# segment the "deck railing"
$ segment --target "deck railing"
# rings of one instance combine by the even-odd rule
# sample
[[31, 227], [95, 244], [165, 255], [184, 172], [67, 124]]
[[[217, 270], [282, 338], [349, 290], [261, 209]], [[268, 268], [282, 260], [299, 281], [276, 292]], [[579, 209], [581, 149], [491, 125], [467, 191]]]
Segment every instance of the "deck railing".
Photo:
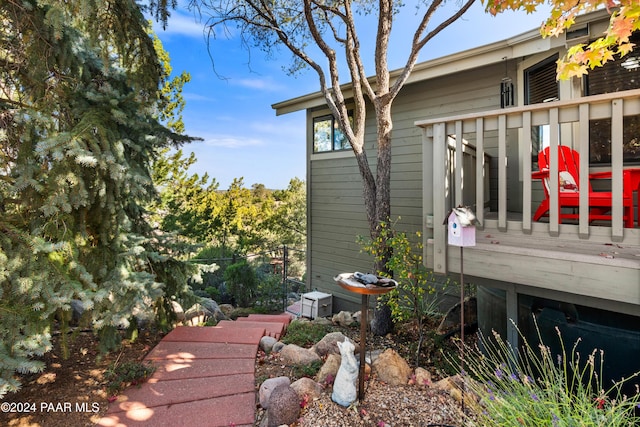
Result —
[[[534, 226], [532, 222], [532, 205], [535, 201], [532, 180], [532, 160], [535, 156], [531, 131], [537, 126], [548, 126], [550, 154], [549, 175], [550, 206], [548, 222], [544, 224], [549, 237], [557, 237], [560, 233], [558, 202], [558, 144], [571, 145], [580, 155], [579, 188], [589, 188], [589, 124], [592, 120], [611, 119], [611, 164], [606, 166], [611, 169], [612, 217], [610, 224], [611, 241], [623, 241], [625, 234], [623, 215], [623, 117], [640, 114], [640, 89], [609, 94], [584, 97], [568, 101], [558, 101], [513, 108], [419, 121], [415, 124], [423, 129], [423, 159], [425, 178], [424, 210], [433, 226], [434, 262], [438, 265], [438, 257], [446, 257], [446, 230], [441, 226], [450, 207], [467, 204], [471, 199], [481, 224], [484, 220], [488, 180], [485, 175], [487, 170], [487, 150], [495, 160], [492, 172], [497, 173], [497, 204], [492, 200], [497, 207], [497, 228], [507, 232], [508, 197], [520, 190], [522, 203], [517, 210], [521, 212], [520, 232], [531, 233]], [[573, 227], [574, 238], [590, 239], [588, 191], [581, 191], [579, 197], [579, 218], [577, 227]], [[508, 170], [510, 162], [518, 162], [520, 178], [518, 188], [510, 184], [508, 193]], [[475, 148], [475, 167], [468, 169], [469, 160], [464, 157], [468, 146]], [[518, 150], [508, 149], [508, 145], [517, 142]], [[476, 179], [468, 180], [469, 173], [473, 173]], [[475, 188], [469, 188], [468, 182], [475, 182]], [[451, 156], [451, 145], [456, 145]], [[448, 160], [453, 156], [453, 167]], [[442, 259], [442, 265], [446, 265], [446, 259]], [[534, 225], [537, 231], [540, 225]]]

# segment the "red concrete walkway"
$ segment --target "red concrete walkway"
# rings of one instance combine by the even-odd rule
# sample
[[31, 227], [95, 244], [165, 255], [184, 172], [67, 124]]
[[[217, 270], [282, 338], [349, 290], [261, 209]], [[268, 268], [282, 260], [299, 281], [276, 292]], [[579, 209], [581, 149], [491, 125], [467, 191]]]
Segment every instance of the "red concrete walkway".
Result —
[[283, 334], [291, 319], [290, 314], [276, 315], [251, 315], [247, 318], [240, 318], [236, 321], [223, 321], [214, 327], [178, 327], [169, 333], [145, 358], [156, 366], [156, 370], [150, 379], [140, 387], [132, 387], [126, 390], [110, 405], [106, 415], [96, 425], [102, 427], [160, 427], [191, 426], [214, 427], [248, 427], [254, 425], [256, 405], [254, 365], [260, 339], [266, 335], [278, 338]]

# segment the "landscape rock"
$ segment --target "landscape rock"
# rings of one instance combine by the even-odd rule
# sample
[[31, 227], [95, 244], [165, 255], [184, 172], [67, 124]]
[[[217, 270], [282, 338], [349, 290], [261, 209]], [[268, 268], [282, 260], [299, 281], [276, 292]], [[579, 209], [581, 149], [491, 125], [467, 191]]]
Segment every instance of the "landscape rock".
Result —
[[347, 337], [341, 332], [331, 332], [323, 337], [320, 341], [316, 343], [314, 347], [315, 351], [320, 357], [324, 357], [330, 354], [340, 354], [340, 351], [338, 347], [337, 342], [344, 342]]
[[70, 303], [71, 309], [71, 324], [77, 326], [79, 323], [85, 311], [84, 305], [81, 300], [72, 299]]
[[296, 392], [298, 394], [299, 400], [307, 399], [309, 401], [314, 399], [320, 396], [323, 390], [321, 385], [316, 382], [312, 379], [307, 377], [303, 377], [292, 383], [291, 386]]
[[[459, 374], [456, 375], [444, 378], [433, 384], [434, 389], [445, 391], [458, 402], [462, 402], [464, 396], [464, 403], [478, 410], [480, 408], [479, 403], [479, 397], [471, 391], [473, 388], [468, 386], [468, 382], [473, 382], [473, 380], [466, 376], [467, 384]], [[478, 384], [474, 384], [474, 387], [478, 388]]]
[[357, 399], [357, 389], [356, 385], [358, 377], [358, 365], [354, 353], [355, 345], [348, 339], [343, 342], [337, 342], [341, 355], [341, 363], [333, 385], [332, 400], [339, 405], [346, 407], [350, 406]]
[[271, 353], [278, 353], [287, 345], [280, 341], [277, 341], [273, 346], [271, 351], [273, 352]]
[[386, 335], [392, 331], [394, 326], [390, 307], [386, 304], [382, 304], [382, 305], [374, 310], [372, 318], [370, 322], [371, 332], [375, 335], [382, 336]]
[[278, 341], [274, 338], [269, 336], [263, 336], [260, 340], [259, 344], [259, 348], [266, 353], [270, 353], [272, 350], [274, 346]]
[[227, 320], [227, 316], [223, 313], [217, 303], [213, 300], [209, 298], [201, 298], [199, 302], [195, 304], [185, 312], [185, 321], [190, 321], [193, 325], [195, 319], [198, 322], [205, 322], [210, 319], [213, 319], [217, 321]]
[[220, 304], [219, 307], [225, 316], [229, 317], [234, 310], [234, 308], [232, 304]]
[[171, 303], [173, 311], [176, 316], [176, 321], [181, 322], [185, 321], [185, 314], [184, 310], [180, 304], [176, 301], [171, 300]]
[[212, 299], [208, 298], [201, 298], [199, 302], [203, 307], [211, 313], [213, 318], [217, 321], [228, 320], [227, 316], [222, 311], [216, 301]]
[[321, 384], [333, 384], [340, 366], [341, 362], [341, 356], [338, 354], [330, 354], [327, 358], [325, 362], [318, 372], [316, 376], [316, 381]]
[[[136, 326], [139, 328], [147, 328], [154, 324], [156, 318], [154, 313], [147, 307], [135, 307], [132, 311], [132, 315], [135, 321]], [[129, 326], [121, 325], [121, 327], [127, 327]]]
[[376, 349], [372, 350], [367, 350], [366, 353], [365, 359], [367, 363], [371, 364], [386, 350], [382, 349]]
[[397, 352], [392, 349], [386, 349], [373, 363], [373, 370], [377, 375], [379, 380], [393, 386], [406, 385], [412, 373], [412, 370], [409, 365]]
[[290, 425], [297, 421], [300, 413], [300, 399], [297, 393], [291, 386], [282, 384], [275, 388], [272, 392], [269, 399], [267, 413], [268, 427], [277, 427], [283, 425]]
[[332, 322], [340, 326], [346, 327], [351, 325], [354, 321], [352, 315], [352, 313], [347, 311], [340, 311], [339, 313], [335, 314], [332, 318]]
[[263, 382], [259, 389], [259, 398], [260, 404], [263, 408], [267, 409], [269, 405], [269, 399], [274, 389], [282, 385], [290, 386], [291, 382], [289, 377], [281, 376], [282, 377], [269, 378]]
[[285, 364], [296, 365], [308, 365], [321, 360], [316, 352], [308, 349], [303, 348], [294, 344], [287, 344], [280, 352], [280, 356]]
[[415, 369], [415, 384], [418, 386], [422, 387], [426, 387], [431, 386], [432, 382], [432, 377], [430, 372], [423, 368], [419, 367]]
[[331, 320], [325, 317], [318, 317], [311, 322], [318, 325], [326, 326], [330, 326], [334, 323]]

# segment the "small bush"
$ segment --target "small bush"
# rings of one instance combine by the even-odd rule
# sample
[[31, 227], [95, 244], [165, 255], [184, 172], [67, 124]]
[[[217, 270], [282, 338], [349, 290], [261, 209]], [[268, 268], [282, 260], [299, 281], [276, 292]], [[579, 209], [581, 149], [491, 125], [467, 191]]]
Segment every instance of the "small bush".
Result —
[[109, 366], [105, 372], [105, 378], [108, 382], [107, 387], [107, 391], [110, 396], [116, 395], [126, 388], [132, 385], [139, 385], [150, 377], [155, 371], [155, 367], [149, 363], [133, 361], [127, 361], [120, 364], [117, 360]]
[[236, 304], [242, 307], [247, 307], [251, 306], [256, 294], [257, 283], [255, 271], [253, 269], [245, 260], [231, 265], [224, 271], [224, 278], [229, 292], [235, 300]]
[[323, 361], [316, 361], [306, 365], [296, 365], [292, 367], [292, 377], [296, 378], [300, 378], [305, 377], [312, 378], [316, 376], [323, 364]]
[[329, 327], [308, 322], [295, 321], [290, 324], [285, 335], [282, 337], [282, 342], [286, 344], [294, 344], [303, 347], [309, 347], [320, 341], [326, 334], [330, 332], [330, 328]]
[[575, 426], [600, 426], [605, 427], [640, 426], [640, 419], [634, 418], [634, 410], [640, 410], [640, 392], [636, 385], [636, 395], [626, 396], [621, 393], [621, 388], [630, 381], [637, 381], [640, 373], [609, 385], [602, 384], [603, 352], [595, 350], [583, 360], [576, 350], [577, 341], [568, 355], [558, 329], [562, 352], [555, 356], [542, 342], [538, 333], [541, 344], [534, 350], [521, 334], [524, 344], [517, 357], [511, 347], [495, 332], [494, 341], [481, 337], [484, 352], [472, 348], [466, 361], [469, 374], [478, 381], [469, 381], [470, 389], [480, 397], [482, 408], [478, 414], [478, 424], [484, 426], [550, 426], [554, 427]]
[[283, 309], [283, 288], [281, 276], [274, 274], [261, 274], [259, 277], [256, 295], [256, 307], [265, 313], [269, 313]]

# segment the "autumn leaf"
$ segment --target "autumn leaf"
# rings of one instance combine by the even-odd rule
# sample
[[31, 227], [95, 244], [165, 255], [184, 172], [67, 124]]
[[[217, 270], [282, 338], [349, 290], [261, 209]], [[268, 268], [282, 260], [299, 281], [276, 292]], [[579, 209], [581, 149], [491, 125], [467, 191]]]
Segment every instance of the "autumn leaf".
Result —
[[630, 36], [633, 31], [634, 27], [634, 23], [632, 19], [623, 19], [619, 17], [619, 18], [611, 21], [611, 27], [608, 33], [617, 39], [621, 42], [628, 42]]

